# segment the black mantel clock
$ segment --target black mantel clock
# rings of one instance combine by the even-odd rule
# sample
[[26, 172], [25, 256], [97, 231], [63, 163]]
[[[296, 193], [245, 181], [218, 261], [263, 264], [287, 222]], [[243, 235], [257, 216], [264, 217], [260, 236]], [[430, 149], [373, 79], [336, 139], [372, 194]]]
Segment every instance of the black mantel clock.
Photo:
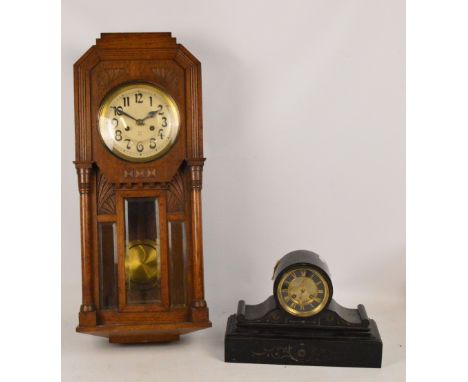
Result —
[[229, 317], [225, 337], [225, 362], [233, 362], [356, 367], [381, 367], [382, 351], [382, 342], [375, 321], [368, 318], [364, 305], [358, 305], [357, 309], [349, 309], [341, 306], [333, 298], [333, 287], [327, 265], [315, 253], [304, 250], [289, 252], [276, 264], [273, 277], [274, 281], [273, 295], [258, 305], [246, 305], [243, 300], [239, 301], [237, 313]]

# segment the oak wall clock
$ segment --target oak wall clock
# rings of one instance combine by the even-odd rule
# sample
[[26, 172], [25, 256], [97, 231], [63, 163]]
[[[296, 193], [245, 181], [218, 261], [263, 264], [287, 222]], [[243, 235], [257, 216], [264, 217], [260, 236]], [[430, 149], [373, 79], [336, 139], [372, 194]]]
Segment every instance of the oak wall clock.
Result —
[[203, 274], [201, 197], [203, 156], [201, 94], [201, 67], [199, 61], [168, 33], [105, 33], [74, 65], [75, 94], [76, 160], [80, 198], [82, 282], [82, 303], [79, 314], [78, 332], [107, 337], [114, 343], [162, 342], [176, 340], [180, 335], [211, 326], [204, 297]]

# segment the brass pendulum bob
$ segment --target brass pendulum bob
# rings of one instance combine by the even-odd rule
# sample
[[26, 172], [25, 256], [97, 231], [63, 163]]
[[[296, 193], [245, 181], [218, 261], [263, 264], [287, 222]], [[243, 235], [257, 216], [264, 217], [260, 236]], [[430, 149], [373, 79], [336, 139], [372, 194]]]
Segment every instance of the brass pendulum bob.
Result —
[[135, 287], [135, 289], [149, 289], [155, 286], [160, 277], [160, 260], [158, 246], [157, 242], [150, 240], [136, 240], [129, 243], [127, 253], [125, 264], [127, 280], [129, 281], [131, 287]]

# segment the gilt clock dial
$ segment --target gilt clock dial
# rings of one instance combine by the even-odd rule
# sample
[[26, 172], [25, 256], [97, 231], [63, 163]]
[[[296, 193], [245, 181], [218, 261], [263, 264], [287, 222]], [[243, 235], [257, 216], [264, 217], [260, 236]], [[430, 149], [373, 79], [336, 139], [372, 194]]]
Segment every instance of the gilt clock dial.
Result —
[[286, 311], [293, 315], [301, 317], [306, 317], [314, 315], [322, 311], [329, 301], [330, 293], [328, 282], [322, 274], [314, 268], [303, 266], [295, 268], [289, 270], [283, 274], [277, 286], [277, 297], [280, 304]]
[[99, 114], [99, 132], [105, 144], [110, 151], [121, 159], [133, 162], [147, 162], [162, 156], [172, 147], [178, 135], [180, 120], [178, 108], [173, 98], [161, 89], [150, 84], [142, 83], [135, 83], [120, 87], [109, 94], [102, 103]]

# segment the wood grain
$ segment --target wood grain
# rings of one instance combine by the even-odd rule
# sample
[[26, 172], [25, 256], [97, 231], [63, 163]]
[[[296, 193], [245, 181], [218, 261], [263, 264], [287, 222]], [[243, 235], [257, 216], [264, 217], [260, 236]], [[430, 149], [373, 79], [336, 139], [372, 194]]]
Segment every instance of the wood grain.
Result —
[[[181, 334], [211, 326], [203, 289], [203, 260], [201, 199], [203, 158], [203, 142], [200, 62], [169, 33], [106, 33], [74, 64], [76, 161], [80, 199], [82, 281], [82, 300], [77, 331], [109, 337], [112, 342], [146, 342], [166, 338], [175, 340]], [[142, 82], [155, 85], [170, 94], [177, 104], [181, 122], [179, 134], [172, 148], [162, 157], [147, 163], [132, 163], [115, 157], [103, 143], [99, 133], [97, 115], [103, 99], [117, 87], [132, 82]], [[125, 229], [124, 198], [156, 197], [159, 202], [161, 265], [161, 304], [126, 305], [125, 286]], [[103, 310], [100, 306], [100, 257], [98, 238], [98, 223], [116, 223], [118, 263], [118, 308]], [[182, 282], [172, 287], [179, 288], [174, 296], [186, 296], [188, 304], [171, 307], [170, 276], [171, 260], [168, 255], [168, 225], [170, 221], [185, 222], [187, 259], [177, 259], [177, 269], [182, 269]]]

